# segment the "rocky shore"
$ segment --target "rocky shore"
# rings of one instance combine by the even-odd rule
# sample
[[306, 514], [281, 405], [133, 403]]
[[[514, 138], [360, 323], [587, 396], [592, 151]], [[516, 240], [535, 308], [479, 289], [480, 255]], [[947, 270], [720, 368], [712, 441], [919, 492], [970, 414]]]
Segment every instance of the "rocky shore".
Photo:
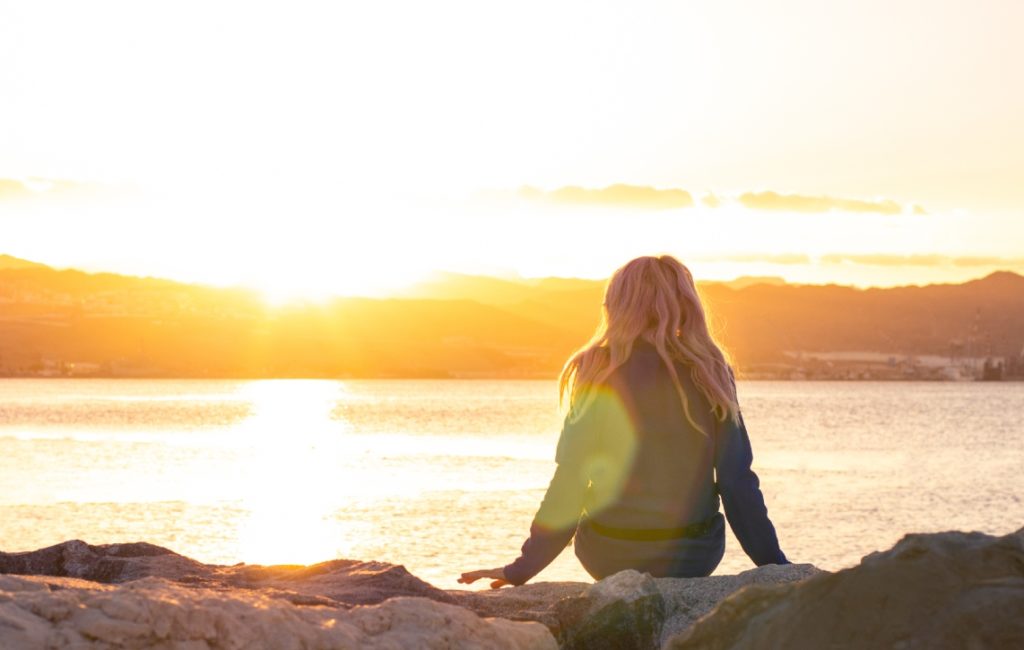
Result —
[[806, 564], [761, 567], [735, 575], [687, 579], [655, 578], [628, 570], [596, 583], [543, 582], [487, 591], [443, 590], [426, 583], [398, 565], [336, 559], [311, 566], [207, 565], [151, 544], [135, 543], [93, 546], [77, 540], [25, 553], [0, 553], [0, 648], [159, 648], [191, 650], [230, 648], [346, 649], [351, 648], [826, 648], [985, 648], [1024, 647], [1024, 529], [1002, 537], [958, 532], [906, 536], [890, 550], [867, 556], [859, 566], [829, 574]]

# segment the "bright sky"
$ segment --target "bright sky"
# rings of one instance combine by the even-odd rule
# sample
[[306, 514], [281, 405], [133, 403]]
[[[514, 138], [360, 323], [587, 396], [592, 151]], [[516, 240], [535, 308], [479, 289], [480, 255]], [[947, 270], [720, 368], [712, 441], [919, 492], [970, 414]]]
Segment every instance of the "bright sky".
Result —
[[[277, 295], [372, 292], [439, 268], [476, 272], [604, 276], [636, 253], [676, 252], [703, 278], [769, 273], [795, 281], [878, 285], [965, 280], [1004, 267], [1024, 272], [1024, 70], [1024, 3], [1001, 0], [934, 0], [631, 2], [241, 2], [64, 2], [0, 0], [0, 180], [0, 251], [46, 263], [221, 283], [249, 282]], [[600, 188], [619, 183], [688, 190], [696, 206], [663, 210], [522, 200], [478, 200], [479, 191], [576, 186]], [[765, 191], [805, 197], [896, 202], [898, 214], [850, 210], [847, 203], [826, 212], [751, 207], [740, 196]], [[701, 202], [710, 192], [719, 207]]]

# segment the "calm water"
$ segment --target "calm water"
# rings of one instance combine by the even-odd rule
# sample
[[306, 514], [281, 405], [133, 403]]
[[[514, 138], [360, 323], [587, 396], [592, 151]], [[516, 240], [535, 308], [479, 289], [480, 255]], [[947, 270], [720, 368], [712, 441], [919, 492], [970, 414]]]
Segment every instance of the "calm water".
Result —
[[[0, 380], [0, 550], [28, 550], [77, 537], [93, 543], [146, 540], [210, 563], [306, 563], [337, 557], [404, 563], [412, 572], [441, 587], [454, 588], [459, 571], [503, 565], [515, 558], [554, 467], [552, 459], [560, 425], [554, 383], [541, 381], [397, 381]], [[792, 560], [834, 569], [854, 564], [866, 553], [891, 546], [904, 532], [958, 529], [1003, 534], [1024, 526], [1024, 384], [926, 383], [746, 382], [739, 394], [755, 450], [755, 465], [784, 549]], [[569, 549], [537, 579], [588, 580]], [[752, 566], [732, 536], [718, 573], [736, 572]]]

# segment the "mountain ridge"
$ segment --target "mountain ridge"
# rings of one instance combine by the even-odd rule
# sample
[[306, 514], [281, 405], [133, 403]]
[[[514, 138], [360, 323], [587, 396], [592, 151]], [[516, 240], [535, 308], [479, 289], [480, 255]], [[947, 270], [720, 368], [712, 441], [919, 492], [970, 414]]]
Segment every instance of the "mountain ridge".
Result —
[[[9, 256], [0, 258], [12, 268], [0, 268], [0, 374], [67, 373], [67, 368], [96, 374], [162, 376], [555, 376], [570, 353], [589, 339], [600, 320], [604, 281], [552, 278], [523, 281], [453, 274], [396, 297], [338, 297], [319, 304], [268, 305], [256, 290], [211, 287], [163, 279], [55, 269]], [[1014, 356], [1024, 347], [1024, 277], [1007, 270], [963, 283], [882, 288], [754, 282], [737, 286], [719, 282], [699, 282], [712, 329], [740, 369], [785, 363], [790, 352], [820, 353], [870, 350], [895, 355]]]
[[[443, 284], [462, 281], [485, 281], [489, 283], [520, 287], [551, 288], [551, 285], [562, 285], [562, 291], [567, 284], [576, 289], [587, 288], [591, 285], [603, 285], [607, 280], [560, 276], [546, 276], [533, 278], [490, 276], [447, 271], [440, 271], [432, 274], [432, 279], [415, 283], [406, 288], [383, 297], [338, 295], [337, 298], [363, 297], [376, 298], [405, 298], [423, 295], [422, 291], [434, 284]], [[761, 284], [794, 287], [840, 287], [863, 291], [878, 290], [882, 291], [907, 288], [920, 288], [938, 286], [960, 286], [968, 284], [999, 281], [1024, 283], [1024, 275], [1007, 269], [993, 271], [984, 276], [958, 283], [952, 282], [859, 287], [852, 285], [833, 283], [798, 283], [790, 282], [779, 276], [758, 276], [742, 275], [730, 280], [697, 280], [697, 285], [724, 285], [733, 288], [744, 288]], [[0, 271], [11, 270], [46, 270], [84, 274], [88, 276], [111, 276], [119, 278], [156, 281], [203, 288], [230, 289], [239, 287], [222, 287], [203, 283], [189, 282], [156, 276], [141, 276], [108, 271], [88, 271], [71, 267], [60, 268], [3, 253], [0, 253]]]

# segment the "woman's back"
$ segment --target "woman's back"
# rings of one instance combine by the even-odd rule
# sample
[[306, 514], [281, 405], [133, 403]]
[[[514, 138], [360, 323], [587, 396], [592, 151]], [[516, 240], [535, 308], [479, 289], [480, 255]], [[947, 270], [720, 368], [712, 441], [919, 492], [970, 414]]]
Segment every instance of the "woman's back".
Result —
[[[676, 363], [677, 374], [689, 402], [692, 416], [707, 434], [695, 429], [686, 417], [675, 385], [664, 362], [653, 345], [639, 340], [635, 345], [628, 360], [611, 375], [608, 381], [608, 391], [624, 411], [623, 418], [603, 418], [599, 432], [610, 448], [629, 449], [628, 457], [615, 460], [628, 465], [621, 470], [625, 473], [614, 500], [588, 513], [591, 519], [603, 526], [630, 529], [653, 529], [672, 528], [705, 521], [718, 511], [718, 499], [714, 484], [714, 451], [713, 436], [717, 424], [706, 399], [694, 385], [688, 369], [681, 363]], [[627, 436], [627, 445], [606, 442], [623, 436]], [[613, 423], [623, 430], [610, 431], [607, 426]], [[597, 432], [583, 432], [592, 436]]]

